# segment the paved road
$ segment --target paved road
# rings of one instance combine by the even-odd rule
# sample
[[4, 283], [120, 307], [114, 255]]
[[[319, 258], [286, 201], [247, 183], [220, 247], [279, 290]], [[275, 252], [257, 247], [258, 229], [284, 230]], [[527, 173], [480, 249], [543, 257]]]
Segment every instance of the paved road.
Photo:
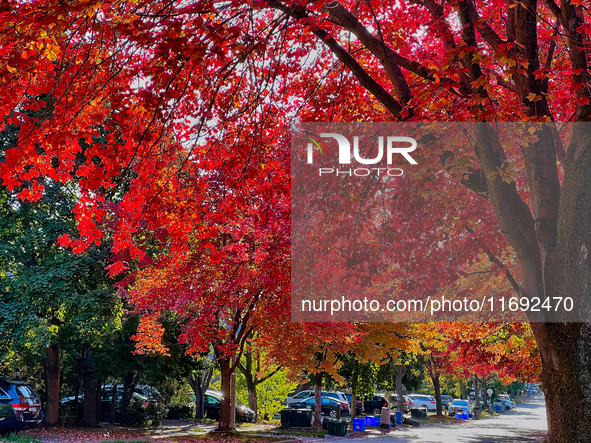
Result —
[[382, 435], [376, 434], [360, 438], [328, 438], [324, 440], [345, 443], [361, 442], [366, 443], [492, 443], [538, 443], [543, 441], [547, 433], [547, 427], [546, 410], [543, 395], [537, 395], [520, 404], [515, 411], [475, 421], [471, 420], [461, 423], [455, 423], [431, 425], [423, 425], [419, 428], [412, 428], [405, 430], [398, 430]]

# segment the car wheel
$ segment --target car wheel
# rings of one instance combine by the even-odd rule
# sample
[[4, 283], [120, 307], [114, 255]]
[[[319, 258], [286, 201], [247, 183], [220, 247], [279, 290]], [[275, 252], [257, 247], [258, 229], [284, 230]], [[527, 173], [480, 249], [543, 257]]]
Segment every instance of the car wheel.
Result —
[[336, 410], [331, 410], [329, 414], [331, 416], [329, 417], [335, 418], [337, 415]]
[[508, 406], [506, 406], [505, 409], [506, 411], [510, 411], [512, 409]]
[[419, 408], [422, 408], [427, 409], [428, 412], [428, 406], [427, 405], [423, 405]]
[[376, 415], [377, 415], [381, 414], [381, 410], [380, 408], [376, 408], [373, 410], [373, 414]]

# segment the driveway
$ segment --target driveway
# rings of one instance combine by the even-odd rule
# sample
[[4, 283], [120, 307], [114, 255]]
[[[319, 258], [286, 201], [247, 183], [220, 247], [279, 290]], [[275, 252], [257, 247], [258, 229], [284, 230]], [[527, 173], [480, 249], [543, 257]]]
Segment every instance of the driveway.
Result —
[[373, 434], [358, 438], [327, 437], [324, 441], [347, 443], [351, 442], [378, 443], [497, 443], [541, 443], [547, 436], [547, 425], [546, 410], [543, 395], [538, 395], [529, 398], [518, 406], [514, 411], [477, 420], [470, 420], [460, 423], [422, 425], [418, 428], [410, 428], [403, 430], [393, 430], [386, 434]]

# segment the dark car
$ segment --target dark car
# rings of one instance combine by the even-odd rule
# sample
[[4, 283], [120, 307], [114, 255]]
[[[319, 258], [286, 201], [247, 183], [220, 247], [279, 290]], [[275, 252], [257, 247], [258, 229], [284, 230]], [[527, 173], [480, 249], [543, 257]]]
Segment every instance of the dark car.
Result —
[[[322, 415], [326, 415], [332, 417], [337, 417], [337, 407], [340, 406], [342, 415], [349, 415], [350, 411], [349, 406], [347, 402], [341, 401], [330, 397], [323, 396], [321, 399], [321, 411]], [[315, 405], [315, 398], [311, 397], [301, 402], [292, 403], [288, 406], [293, 409], [314, 409]]]
[[43, 415], [41, 401], [31, 386], [24, 382], [18, 381], [9, 381], [0, 377], [0, 433], [16, 432], [21, 430], [33, 428], [39, 425], [43, 419]]
[[[217, 420], [219, 420], [221, 405], [221, 401], [224, 397], [218, 392], [207, 390], [204, 396], [204, 407], [207, 417]], [[255, 418], [255, 411], [254, 411], [245, 405], [237, 401], [235, 405], [236, 420], [243, 422], [252, 422]]]
[[[146, 413], [147, 409], [151, 407], [153, 403], [145, 396], [135, 390], [132, 395], [130, 402], [128, 413], [132, 415], [135, 413]], [[107, 422], [110, 418], [111, 408], [113, 396], [113, 388], [109, 389], [102, 390], [100, 413], [100, 421]], [[121, 422], [124, 418], [121, 412], [123, 396], [123, 390], [118, 389], [115, 404], [115, 422]], [[128, 417], [128, 420], [133, 421], [133, 417]]]
[[372, 397], [366, 397], [363, 404], [366, 414], [372, 414], [376, 415], [381, 414], [382, 407], [389, 408], [389, 403], [383, 396], [379, 395], [375, 395]]
[[[355, 411], [356, 415], [357, 416], [361, 415], [364, 411], [363, 402], [358, 398], [360, 397], [356, 397], [356, 407]], [[345, 393], [346, 399], [347, 397], [349, 404], [349, 406], [352, 410], [352, 403], [351, 405], [352, 399], [352, 394], [348, 393]]]
[[[132, 395], [127, 413], [127, 420], [133, 422], [138, 414], [148, 414], [149, 408], [162, 408], [162, 406], [153, 399], [147, 397], [138, 392], [137, 387]], [[112, 385], [108, 385], [101, 391], [100, 410], [99, 421], [106, 422], [110, 421], [113, 394], [113, 389]], [[76, 402], [76, 397], [66, 397], [61, 400], [62, 413], [69, 415], [75, 415], [81, 413], [85, 395], [81, 394]], [[124, 418], [122, 412], [123, 388], [121, 384], [117, 389], [117, 394], [115, 402], [115, 409], [114, 422], [121, 423]]]

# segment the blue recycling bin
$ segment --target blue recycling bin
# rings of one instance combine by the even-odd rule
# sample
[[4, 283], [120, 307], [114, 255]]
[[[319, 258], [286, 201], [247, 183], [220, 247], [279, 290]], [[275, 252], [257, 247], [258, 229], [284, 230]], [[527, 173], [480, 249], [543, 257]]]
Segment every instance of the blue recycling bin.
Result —
[[403, 422], [403, 415], [401, 411], [396, 411], [395, 414], [395, 424], [398, 425], [402, 424]]
[[365, 430], [365, 420], [362, 418], [356, 418], [352, 420], [353, 424], [353, 430], [358, 431], [364, 432]]

